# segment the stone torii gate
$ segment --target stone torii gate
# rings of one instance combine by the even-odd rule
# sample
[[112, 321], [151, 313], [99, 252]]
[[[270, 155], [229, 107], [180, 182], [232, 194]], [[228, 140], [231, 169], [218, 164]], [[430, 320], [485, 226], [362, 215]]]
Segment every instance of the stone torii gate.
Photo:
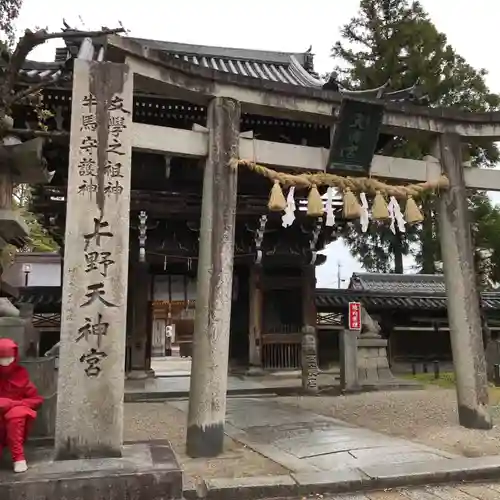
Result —
[[[225, 73], [185, 63], [123, 37], [109, 36], [107, 41], [108, 59], [120, 63], [76, 61], [73, 88], [70, 178], [68, 184], [63, 309], [56, 449], [58, 457], [120, 456], [122, 443], [124, 358], [128, 243], [131, 149], [205, 159], [195, 332], [188, 425], [187, 452], [192, 456], [215, 456], [222, 451], [225, 419], [234, 240], [238, 171], [228, 165], [240, 158], [273, 167], [323, 171], [329, 154], [326, 149], [256, 140], [239, 134], [241, 111], [331, 125], [333, 109], [340, 107], [340, 94]], [[456, 369], [459, 419], [463, 427], [490, 429], [486, 371], [465, 189], [500, 190], [500, 171], [463, 168], [461, 143], [477, 138], [496, 140], [500, 138], [500, 113], [464, 113], [453, 110], [386, 104], [381, 130], [399, 136], [418, 133], [431, 136], [435, 142], [435, 154], [424, 161], [374, 156], [370, 174], [378, 178], [402, 182], [437, 181], [443, 173], [449, 179], [449, 187], [439, 195], [439, 225], [446, 282], [453, 357]], [[209, 106], [207, 126], [184, 130], [132, 122], [130, 111], [134, 91], [153, 93]], [[90, 150], [95, 156], [96, 194], [83, 202], [76, 189], [85, 179], [85, 171], [77, 168]], [[107, 277], [84, 272], [85, 252], [105, 252], [108, 259]], [[124, 177], [116, 186], [108, 172], [119, 161]], [[100, 360], [107, 357], [106, 369], [101, 371]], [[100, 118], [90, 124], [92, 116]]]

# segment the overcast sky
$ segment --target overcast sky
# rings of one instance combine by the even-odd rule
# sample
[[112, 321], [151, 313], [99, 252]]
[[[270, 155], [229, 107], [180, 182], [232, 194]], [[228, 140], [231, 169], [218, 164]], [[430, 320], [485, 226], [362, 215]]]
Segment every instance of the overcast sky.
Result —
[[[25, 0], [18, 24], [19, 29], [42, 27], [57, 31], [61, 29], [63, 17], [71, 27], [94, 30], [102, 26], [117, 27], [120, 20], [132, 36], [169, 41], [230, 47], [292, 52], [302, 52], [313, 46], [316, 70], [322, 74], [332, 69], [333, 62], [329, 56], [331, 47], [339, 36], [339, 27], [346, 23], [358, 10], [359, 0], [254, 0], [250, 2], [235, 0], [152, 0], [140, 2], [129, 0], [87, 0], [83, 2], [69, 2], [65, 0]], [[493, 0], [421, 0], [440, 31], [444, 32], [455, 49], [473, 66], [489, 70], [488, 83], [493, 91], [500, 92], [500, 66], [498, 55], [498, 20], [500, 16], [500, 4]], [[341, 263], [341, 278], [346, 280], [361, 267], [340, 241], [327, 248], [328, 262], [318, 269], [318, 286], [337, 286], [337, 263]], [[36, 50], [29, 58], [43, 60], [52, 60], [57, 42], [52, 42]]]

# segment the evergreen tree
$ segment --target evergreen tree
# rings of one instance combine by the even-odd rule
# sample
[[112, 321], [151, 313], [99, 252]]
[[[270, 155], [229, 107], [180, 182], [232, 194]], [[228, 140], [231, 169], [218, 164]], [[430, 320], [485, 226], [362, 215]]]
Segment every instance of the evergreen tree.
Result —
[[[475, 70], [447, 43], [446, 36], [438, 31], [418, 1], [412, 2], [405, 0], [361, 0], [359, 13], [341, 31], [342, 39], [335, 44], [332, 53], [338, 64], [336, 70], [343, 85], [353, 89], [366, 89], [379, 87], [389, 80], [391, 89], [398, 90], [411, 87], [417, 80], [429, 106], [449, 106], [472, 111], [489, 111], [499, 108], [500, 97], [490, 92], [484, 80], [486, 70]], [[435, 272], [439, 254], [435, 213], [435, 201], [431, 195], [422, 200], [425, 220], [421, 227], [410, 228], [406, 234], [395, 237], [384, 224], [373, 228], [369, 234], [363, 235], [356, 224], [350, 226], [346, 232], [345, 239], [353, 255], [358, 258], [367, 270], [387, 272], [391, 267], [391, 259], [395, 259], [395, 272], [402, 272], [402, 257], [410, 253], [416, 245], [415, 257], [422, 271], [428, 273]], [[422, 138], [410, 140], [398, 137], [393, 139], [379, 154], [418, 159], [432, 153], [429, 140]], [[476, 166], [492, 167], [499, 160], [499, 153], [495, 144], [485, 141], [478, 141], [469, 146], [472, 164]], [[481, 229], [484, 220], [488, 219], [488, 228], [496, 214], [485, 215], [485, 210], [496, 211], [491, 203], [487, 204], [482, 193], [471, 195], [470, 200], [475, 226]], [[483, 268], [493, 269], [489, 262], [494, 253], [483, 252], [476, 256]], [[482, 229], [476, 234], [481, 234], [485, 244], [484, 233]]]

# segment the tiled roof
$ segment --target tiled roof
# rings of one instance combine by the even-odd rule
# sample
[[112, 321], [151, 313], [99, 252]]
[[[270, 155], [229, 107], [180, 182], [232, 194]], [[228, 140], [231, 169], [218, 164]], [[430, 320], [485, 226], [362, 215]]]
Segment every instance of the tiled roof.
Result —
[[388, 293], [419, 293], [423, 292], [428, 293], [438, 293], [444, 296], [446, 293], [445, 288], [444, 275], [410, 274], [391, 274], [369, 273], [353, 273], [350, 283], [349, 288], [355, 290], [359, 290]]
[[[412, 292], [388, 292], [347, 289], [316, 289], [316, 305], [319, 312], [335, 312], [346, 308], [350, 302], [360, 302], [369, 310], [396, 310], [400, 311], [409, 310], [442, 311], [447, 311], [447, 305], [445, 293], [425, 292], [416, 293]], [[496, 311], [500, 310], [500, 292], [489, 292], [481, 294], [482, 302], [482, 306], [485, 310]]]
[[[319, 312], [344, 312], [350, 302], [361, 302], [369, 311], [380, 310], [396, 310], [401, 311], [408, 310], [424, 310], [444, 313], [447, 309], [446, 298], [445, 294], [423, 293], [418, 294], [410, 293], [389, 293], [373, 292], [344, 289], [316, 289], [316, 305]], [[36, 313], [51, 313], [60, 312], [61, 306], [61, 287], [23, 287], [19, 288], [19, 299], [13, 299], [14, 304], [25, 303], [33, 304]], [[482, 306], [487, 311], [500, 311], [500, 292], [495, 292], [482, 293]]]
[[176, 43], [136, 38], [131, 39], [150, 49], [158, 50], [174, 57], [199, 66], [233, 74], [295, 85], [313, 87], [321, 87], [324, 83], [311, 72], [304, 69], [311, 65], [312, 56], [309, 52], [299, 53], [287, 53], [253, 50], [215, 47]]
[[57, 286], [53, 287], [47, 286], [36, 286], [32, 287], [19, 287], [19, 297], [11, 302], [15, 305], [23, 303], [33, 304], [35, 313], [55, 313], [60, 312], [62, 301], [62, 288]]
[[61, 64], [30, 61], [26, 61], [19, 73], [21, 79], [29, 83], [36, 83], [42, 81], [50, 80], [57, 81], [63, 76], [63, 68]]
[[[287, 53], [253, 50], [215, 47], [176, 43], [136, 38], [131, 39], [150, 49], [158, 50], [175, 58], [181, 59], [194, 65], [243, 76], [284, 83], [293, 85], [320, 88], [324, 83], [312, 70], [312, 54], [307, 52], [301, 53]], [[68, 47], [61, 47], [56, 50], [56, 63], [49, 63], [27, 62], [27, 66], [21, 72], [21, 76], [28, 82], [36, 82], [45, 79], [59, 80], [64, 72], [64, 66], [68, 67], [67, 61], [76, 53], [70, 43]]]
[[[316, 289], [316, 305], [319, 312], [327, 312], [345, 310], [349, 302], [361, 302], [369, 310], [391, 309], [408, 310], [422, 309], [429, 310], [446, 310], [446, 297], [424, 296], [419, 297], [396, 295], [390, 295], [378, 293], [348, 290], [344, 289]], [[33, 304], [36, 313], [51, 312], [59, 312], [61, 307], [61, 287], [47, 287], [39, 286], [37, 287], [24, 287], [19, 289], [19, 297], [13, 301], [15, 305], [21, 303]], [[500, 293], [494, 297], [484, 301], [485, 307], [492, 309], [500, 309]]]

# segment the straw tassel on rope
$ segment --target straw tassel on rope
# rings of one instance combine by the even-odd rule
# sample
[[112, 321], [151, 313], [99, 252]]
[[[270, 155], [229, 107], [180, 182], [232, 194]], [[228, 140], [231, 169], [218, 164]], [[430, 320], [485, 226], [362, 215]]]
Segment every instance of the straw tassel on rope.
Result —
[[387, 204], [381, 192], [377, 190], [372, 207], [372, 218], [375, 220], [389, 220], [390, 216]]
[[268, 208], [270, 211], [279, 212], [284, 211], [287, 207], [287, 202], [285, 198], [280, 184], [278, 180], [275, 180], [271, 191], [269, 200], [268, 204]]
[[345, 219], [355, 219], [359, 217], [361, 213], [362, 209], [356, 197], [352, 192], [350, 188], [346, 188], [344, 192], [343, 199], [343, 214]]
[[323, 205], [323, 201], [315, 184], [313, 184], [309, 192], [308, 199], [307, 215], [313, 217], [319, 217], [323, 215], [324, 209]]
[[[423, 221], [423, 217], [414, 199], [426, 192], [436, 192], [437, 190], [449, 188], [449, 179], [443, 175], [435, 180], [401, 186], [387, 184], [375, 178], [346, 177], [324, 172], [294, 174], [277, 171], [251, 161], [233, 158], [228, 164], [232, 168], [243, 166], [265, 177], [274, 182], [268, 205], [270, 211], [285, 211], [287, 204], [281, 186], [292, 187], [299, 189], [310, 189], [308, 200], [308, 215], [317, 217], [323, 215], [324, 210], [322, 201], [318, 191], [318, 186], [336, 187], [343, 192], [344, 200], [344, 217], [351, 220], [360, 217], [361, 207], [354, 193], [364, 193], [375, 196], [372, 212], [373, 218], [379, 220], [394, 219], [394, 212], [397, 211], [398, 224], [400, 224], [401, 213], [399, 207], [395, 208], [396, 198], [401, 199], [407, 198], [405, 213], [405, 217], [408, 224], [415, 224]], [[386, 198], [391, 200], [391, 209], [388, 209]]]
[[424, 218], [415, 201], [413, 196], [409, 195], [407, 199], [405, 210], [405, 214], [404, 214], [406, 222], [410, 225], [415, 224], [422, 222]]

